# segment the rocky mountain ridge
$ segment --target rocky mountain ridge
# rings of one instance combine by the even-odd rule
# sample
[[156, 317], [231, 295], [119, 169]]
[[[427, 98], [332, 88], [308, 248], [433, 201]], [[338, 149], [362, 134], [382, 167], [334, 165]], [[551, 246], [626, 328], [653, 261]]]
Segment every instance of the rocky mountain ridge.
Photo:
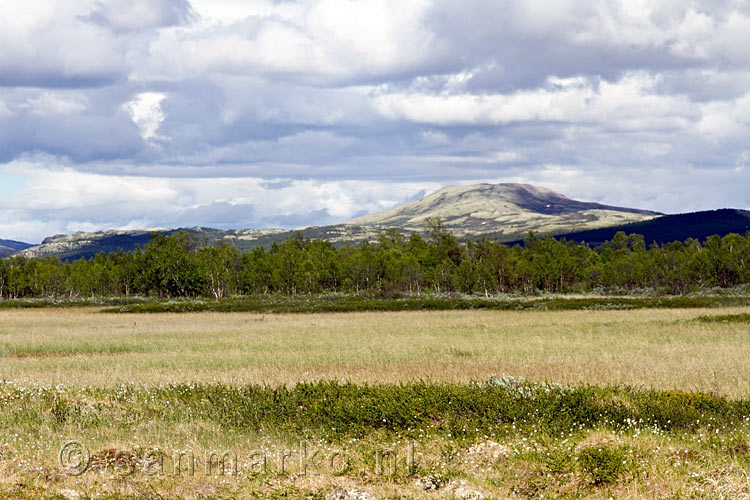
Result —
[[459, 237], [474, 236], [492, 232], [496, 238], [526, 233], [530, 230], [541, 233], [557, 233], [563, 231], [591, 229], [650, 219], [660, 214], [656, 212], [572, 200], [561, 194], [548, 189], [527, 184], [507, 184], [480, 184], [464, 186], [448, 186], [418, 200], [383, 211], [349, 220], [345, 225], [385, 228], [394, 228], [409, 231], [423, 231], [428, 218], [438, 217], [442, 220], [445, 227]]

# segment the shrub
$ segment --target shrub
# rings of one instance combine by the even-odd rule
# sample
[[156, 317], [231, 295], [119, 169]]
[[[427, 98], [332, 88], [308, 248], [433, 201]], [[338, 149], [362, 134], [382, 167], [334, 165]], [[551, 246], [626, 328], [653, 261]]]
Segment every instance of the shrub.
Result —
[[627, 471], [629, 461], [628, 450], [626, 446], [620, 446], [614, 447], [603, 446], [599, 447], [586, 447], [579, 451], [578, 455], [578, 459], [581, 469], [588, 478], [591, 484], [597, 486], [609, 484], [617, 482], [622, 475]]

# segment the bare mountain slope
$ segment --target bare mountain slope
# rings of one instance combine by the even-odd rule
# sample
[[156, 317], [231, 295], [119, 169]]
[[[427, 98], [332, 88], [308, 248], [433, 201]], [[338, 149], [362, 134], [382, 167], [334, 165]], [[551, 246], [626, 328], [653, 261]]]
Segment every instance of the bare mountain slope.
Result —
[[397, 228], [405, 230], [423, 230], [428, 218], [439, 217], [447, 228], [459, 236], [467, 236], [491, 233], [501, 237], [522, 234], [530, 230], [541, 233], [558, 233], [562, 231], [590, 229], [650, 219], [660, 214], [655, 212], [610, 206], [573, 200], [551, 190], [526, 184], [478, 184], [465, 186], [448, 186], [419, 200], [383, 211], [349, 220], [346, 225], [385, 228]]

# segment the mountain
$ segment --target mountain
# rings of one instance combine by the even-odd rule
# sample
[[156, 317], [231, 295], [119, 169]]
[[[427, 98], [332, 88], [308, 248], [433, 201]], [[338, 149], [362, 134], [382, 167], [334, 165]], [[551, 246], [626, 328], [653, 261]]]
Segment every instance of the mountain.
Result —
[[53, 255], [63, 259], [74, 260], [81, 257], [90, 258], [102, 251], [108, 253], [117, 251], [121, 249], [128, 251], [134, 250], [138, 246], [142, 247], [152, 239], [151, 232], [161, 232], [165, 234], [171, 234], [174, 230], [157, 228], [131, 231], [122, 231], [108, 230], [89, 233], [77, 232], [71, 235], [58, 235], [45, 238], [40, 245], [23, 250], [18, 254], [29, 257], [41, 257]]
[[25, 249], [34, 246], [27, 243], [10, 240], [4, 240], [0, 239], [0, 258], [8, 255]]
[[[151, 240], [153, 234], [171, 235], [179, 231], [184, 230], [193, 234], [207, 244], [224, 241], [243, 250], [253, 249], [257, 244], [242, 245], [246, 241], [253, 242], [260, 241], [264, 243], [264, 238], [268, 238], [275, 234], [285, 234], [289, 232], [281, 229], [263, 230], [223, 230], [208, 228], [194, 227], [177, 229], [163, 228], [157, 228], [137, 230], [108, 230], [93, 232], [79, 232], [69, 235], [58, 235], [46, 238], [40, 245], [22, 250], [17, 254], [29, 257], [41, 257], [53, 255], [65, 260], [74, 260], [80, 258], [90, 258], [100, 252], [111, 253], [119, 250], [132, 251], [138, 246], [142, 248]], [[281, 236], [280, 241], [285, 238]]]
[[552, 233], [569, 232], [574, 229], [590, 229], [650, 219], [660, 214], [649, 211], [611, 206], [573, 200], [551, 190], [526, 184], [478, 184], [465, 186], [450, 186], [439, 190], [422, 199], [390, 209], [350, 220], [345, 225], [383, 229], [394, 228], [407, 231], [423, 231], [428, 218], [439, 217], [446, 228], [459, 237], [477, 236], [491, 233], [496, 240], [509, 240], [531, 231], [539, 233]]
[[596, 245], [611, 239], [619, 230], [629, 234], [642, 234], [647, 245], [653, 242], [661, 244], [676, 241], [684, 241], [689, 238], [693, 238], [703, 241], [709, 236], [716, 234], [723, 236], [730, 233], [744, 234], [750, 231], [750, 211], [735, 209], [721, 209], [663, 216], [645, 221], [622, 225], [557, 235], [559, 238]]
[[[297, 232], [308, 238], [324, 239], [338, 246], [376, 239], [378, 234], [391, 228], [403, 233], [426, 232], [427, 218], [439, 217], [446, 228], [462, 239], [487, 235], [498, 241], [507, 241], [523, 237], [530, 230], [540, 233], [561, 233], [579, 229], [591, 229], [650, 219], [659, 215], [655, 212], [577, 201], [550, 190], [525, 184], [478, 184], [466, 186], [449, 186], [429, 195], [422, 199], [335, 225], [302, 227], [291, 231], [279, 229], [251, 230], [224, 230], [197, 227], [183, 228], [208, 244], [222, 242], [232, 245], [245, 252], [257, 246], [269, 247], [275, 242], [280, 242]], [[178, 229], [159, 228], [150, 230], [124, 231], [104, 231], [55, 236], [45, 239], [41, 245], [24, 250], [19, 254], [33, 257], [54, 255], [67, 260], [94, 256], [97, 252], [129, 251], [150, 241], [152, 233], [173, 234]]]

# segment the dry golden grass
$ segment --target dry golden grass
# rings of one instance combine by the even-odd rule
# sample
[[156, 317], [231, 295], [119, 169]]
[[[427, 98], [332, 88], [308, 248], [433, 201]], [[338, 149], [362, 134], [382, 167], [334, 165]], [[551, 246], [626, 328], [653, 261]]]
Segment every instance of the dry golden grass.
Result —
[[130, 383], [147, 386], [183, 382], [290, 384], [305, 380], [330, 379], [375, 382], [422, 380], [478, 381], [493, 373], [562, 383], [621, 384], [653, 388], [711, 392], [732, 397], [750, 396], [750, 323], [704, 323], [692, 321], [698, 315], [748, 312], [748, 308], [734, 309], [530, 312], [470, 311], [276, 315], [206, 313], [135, 315], [103, 314], [94, 309], [0, 310], [0, 379], [47, 384], [109, 386]]

